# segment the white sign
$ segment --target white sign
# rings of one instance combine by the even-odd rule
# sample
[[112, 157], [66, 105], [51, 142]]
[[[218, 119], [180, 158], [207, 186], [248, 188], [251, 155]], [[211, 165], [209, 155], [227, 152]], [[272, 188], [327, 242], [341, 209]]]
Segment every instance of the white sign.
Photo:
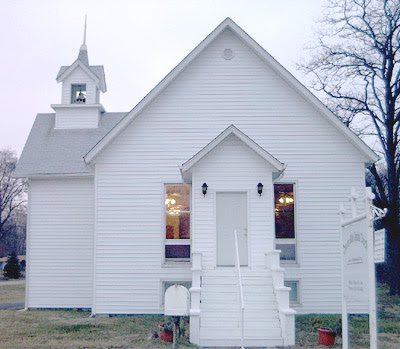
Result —
[[369, 295], [368, 286], [368, 254], [367, 229], [366, 220], [365, 218], [356, 222], [343, 227], [343, 237], [344, 261], [344, 297], [349, 300], [358, 301], [363, 301], [368, 300]]
[[375, 263], [384, 263], [385, 261], [385, 229], [380, 229], [380, 230], [374, 232], [375, 237], [374, 244], [374, 257]]
[[189, 315], [190, 296], [188, 289], [181, 285], [174, 284], [176, 285], [171, 286], [166, 290], [165, 295], [165, 307], [164, 314], [167, 316], [185, 316]]

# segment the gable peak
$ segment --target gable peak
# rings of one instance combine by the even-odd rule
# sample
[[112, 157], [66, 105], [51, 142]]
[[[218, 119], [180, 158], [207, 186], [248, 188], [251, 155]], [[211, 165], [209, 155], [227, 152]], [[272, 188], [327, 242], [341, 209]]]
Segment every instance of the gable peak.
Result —
[[230, 23], [234, 23], [234, 22], [230, 17], [226, 17], [221, 23], [222, 24], [229, 25]]
[[[366, 158], [366, 163], [372, 163], [378, 160], [377, 155], [362, 141], [351, 131], [316, 97], [251, 37], [237, 24], [230, 17], [226, 17], [206, 38], [202, 41], [154, 88], [129, 112], [89, 151], [84, 156], [84, 162], [89, 163], [110, 144], [113, 139], [120, 133], [151, 103], [195, 60], [223, 31], [229, 30], [233, 33], [271, 69], [285, 82], [290, 86], [325, 118], [337, 128], [349, 141], [355, 145]], [[228, 51], [227, 60], [231, 56]]]

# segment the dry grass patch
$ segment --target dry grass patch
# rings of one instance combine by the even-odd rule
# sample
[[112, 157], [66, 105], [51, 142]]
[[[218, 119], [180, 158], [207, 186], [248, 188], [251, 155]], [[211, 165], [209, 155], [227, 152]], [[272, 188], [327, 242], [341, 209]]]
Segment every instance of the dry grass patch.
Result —
[[25, 292], [25, 286], [24, 284], [14, 285], [8, 285], [3, 282], [0, 282], [0, 304], [17, 303], [22, 303], [24, 302]]
[[[1, 348], [47, 348], [51, 347], [64, 348], [166, 348], [172, 346], [157, 339], [148, 339], [149, 335], [156, 330], [158, 325], [165, 321], [163, 316], [135, 316], [103, 318], [89, 318], [90, 312], [68, 311], [55, 310], [18, 312], [10, 310], [0, 311], [0, 333], [2, 333]], [[188, 331], [186, 331], [185, 336], [179, 340], [179, 348], [185, 348], [194, 347], [188, 344]]]
[[[165, 322], [165, 317], [156, 315], [97, 318], [89, 318], [90, 313], [85, 311], [39, 310], [20, 312], [13, 310], [2, 310], [0, 314], [0, 329], [1, 337], [0, 344], [1, 348], [144, 348], [168, 348], [172, 346], [157, 339], [147, 339], [153, 331], [157, 330], [158, 325]], [[400, 348], [400, 297], [389, 296], [387, 287], [378, 287], [378, 316], [379, 348], [388, 349]], [[326, 348], [318, 344], [317, 327], [334, 327], [338, 320], [340, 320], [340, 315], [298, 315], [296, 319], [296, 348]], [[350, 342], [353, 349], [369, 348], [369, 325], [367, 316], [350, 317]], [[24, 298], [24, 285], [7, 285], [6, 287], [0, 286], [0, 304], [23, 302]], [[195, 348], [188, 341], [188, 325], [186, 321], [185, 334], [180, 340], [178, 348]], [[341, 337], [337, 336], [336, 348], [341, 348]]]

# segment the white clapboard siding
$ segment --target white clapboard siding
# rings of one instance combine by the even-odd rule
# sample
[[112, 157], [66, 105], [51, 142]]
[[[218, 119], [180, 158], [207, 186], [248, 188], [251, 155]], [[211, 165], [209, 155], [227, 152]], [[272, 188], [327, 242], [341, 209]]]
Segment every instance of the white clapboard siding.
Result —
[[[55, 125], [55, 129], [76, 129], [97, 128], [99, 119], [100, 111], [102, 108], [99, 104], [99, 91], [93, 78], [86, 73], [81, 67], [77, 66], [65, 79], [62, 84], [62, 92], [61, 105], [55, 105], [52, 107], [56, 110]], [[71, 103], [72, 84], [86, 84], [86, 103], [81, 105]]]
[[99, 111], [97, 108], [79, 107], [74, 105], [69, 108], [60, 108], [56, 110], [55, 125], [55, 129], [78, 129], [97, 128], [99, 119]]
[[99, 96], [97, 87], [95, 82], [92, 77], [87, 74], [81, 67], [77, 66], [65, 79], [62, 84], [62, 95], [61, 104], [71, 104], [71, 84], [86, 84], [86, 104], [94, 104], [99, 103]]
[[29, 208], [30, 214], [28, 237], [28, 267], [27, 294], [28, 307], [75, 308], [90, 308], [92, 304], [93, 266], [94, 210], [94, 190], [93, 179], [30, 180]]
[[[216, 217], [215, 210], [216, 192], [221, 191], [236, 191], [247, 192], [249, 266], [254, 267], [265, 267], [265, 251], [273, 250], [273, 239], [271, 234], [265, 234], [273, 229], [271, 212], [273, 212], [271, 196], [272, 190], [272, 177], [271, 166], [263, 159], [234, 135], [230, 135], [193, 167], [192, 185], [194, 189], [192, 195], [195, 214], [192, 219], [193, 227], [193, 249], [203, 253], [203, 268], [211, 269], [216, 267]], [[257, 185], [260, 181], [265, 186], [261, 198], [257, 192]], [[209, 187], [205, 198], [200, 189], [205, 181]]]
[[[288, 167], [282, 180], [296, 181], [297, 199], [297, 212], [298, 264], [287, 270], [287, 277], [301, 280], [301, 312], [340, 312], [340, 232], [337, 211], [340, 202], [346, 199], [352, 185], [361, 191], [364, 186], [364, 158], [356, 148], [323, 117], [267, 66], [230, 31], [226, 30], [187, 67], [176, 80], [121, 133], [96, 160], [97, 223], [95, 312], [148, 313], [159, 311], [160, 280], [172, 271], [176, 274], [189, 275], [190, 270], [162, 268], [164, 227], [163, 216], [163, 182], [181, 182], [179, 167], [211, 141], [228, 126], [233, 124]], [[265, 227], [259, 210], [253, 212], [260, 220], [255, 232], [263, 243], [250, 258], [255, 265], [261, 264], [261, 249], [269, 247], [268, 241], [273, 241], [273, 200], [271, 188], [265, 187], [265, 195], [260, 198], [255, 194], [256, 177], [250, 168], [243, 172], [243, 186], [253, 185], [252, 203], [259, 199], [270, 211], [265, 213]], [[195, 234], [203, 229], [213, 229], [213, 219], [192, 228]], [[195, 200], [201, 196], [201, 178], [198, 177], [192, 189]], [[233, 50], [234, 58], [227, 61], [220, 56], [227, 47]], [[212, 265], [211, 251], [206, 250], [205, 265]], [[193, 208], [207, 210], [200, 199]], [[205, 201], [214, 201], [213, 186]], [[213, 209], [210, 205], [207, 214], [211, 216]], [[194, 235], [195, 242], [201, 239]], [[213, 243], [204, 241], [204, 245]]]
[[55, 125], [55, 129], [74, 129], [91, 128], [95, 128], [98, 126], [99, 116], [99, 110], [95, 108], [90, 108], [80, 107], [73, 106], [73, 108], [57, 109]]

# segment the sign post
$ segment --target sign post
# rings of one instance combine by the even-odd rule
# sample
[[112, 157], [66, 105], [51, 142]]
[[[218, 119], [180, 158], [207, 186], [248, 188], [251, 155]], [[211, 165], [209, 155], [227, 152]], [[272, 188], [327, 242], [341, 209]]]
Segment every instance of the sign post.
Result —
[[342, 327], [343, 349], [349, 349], [348, 326], [348, 320], [347, 301], [368, 301], [369, 307], [370, 349], [377, 349], [377, 329], [376, 306], [376, 287], [375, 264], [375, 259], [382, 260], [380, 256], [375, 255], [376, 246], [374, 244], [374, 230], [373, 223], [376, 219], [380, 219], [386, 214], [386, 210], [382, 210], [372, 205], [372, 201], [374, 196], [370, 188], [366, 188], [364, 200], [364, 213], [357, 215], [357, 203], [358, 195], [353, 187], [349, 198], [351, 205], [351, 219], [345, 219], [345, 212], [344, 205], [341, 204], [339, 212], [342, 230], [341, 237], [342, 269]]
[[372, 201], [375, 196], [374, 195], [370, 187], [366, 187], [366, 192], [365, 205], [365, 209], [367, 216], [367, 227], [368, 249], [368, 261], [369, 283], [369, 316], [370, 338], [370, 349], [377, 349], [377, 324], [376, 301], [376, 278], [375, 269], [374, 246], [374, 229], [373, 225], [374, 219], [374, 215]]
[[[343, 236], [343, 231], [341, 234], [341, 267], [342, 271], [341, 275], [342, 283], [342, 293], [341, 297], [342, 309], [342, 345], [343, 349], [348, 349], [349, 346], [348, 341], [348, 318], [347, 303], [344, 294], [344, 252], [343, 245], [344, 247]], [[342, 205], [341, 203], [339, 213], [341, 222], [342, 230], [343, 228], [345, 209], [343, 203]]]

